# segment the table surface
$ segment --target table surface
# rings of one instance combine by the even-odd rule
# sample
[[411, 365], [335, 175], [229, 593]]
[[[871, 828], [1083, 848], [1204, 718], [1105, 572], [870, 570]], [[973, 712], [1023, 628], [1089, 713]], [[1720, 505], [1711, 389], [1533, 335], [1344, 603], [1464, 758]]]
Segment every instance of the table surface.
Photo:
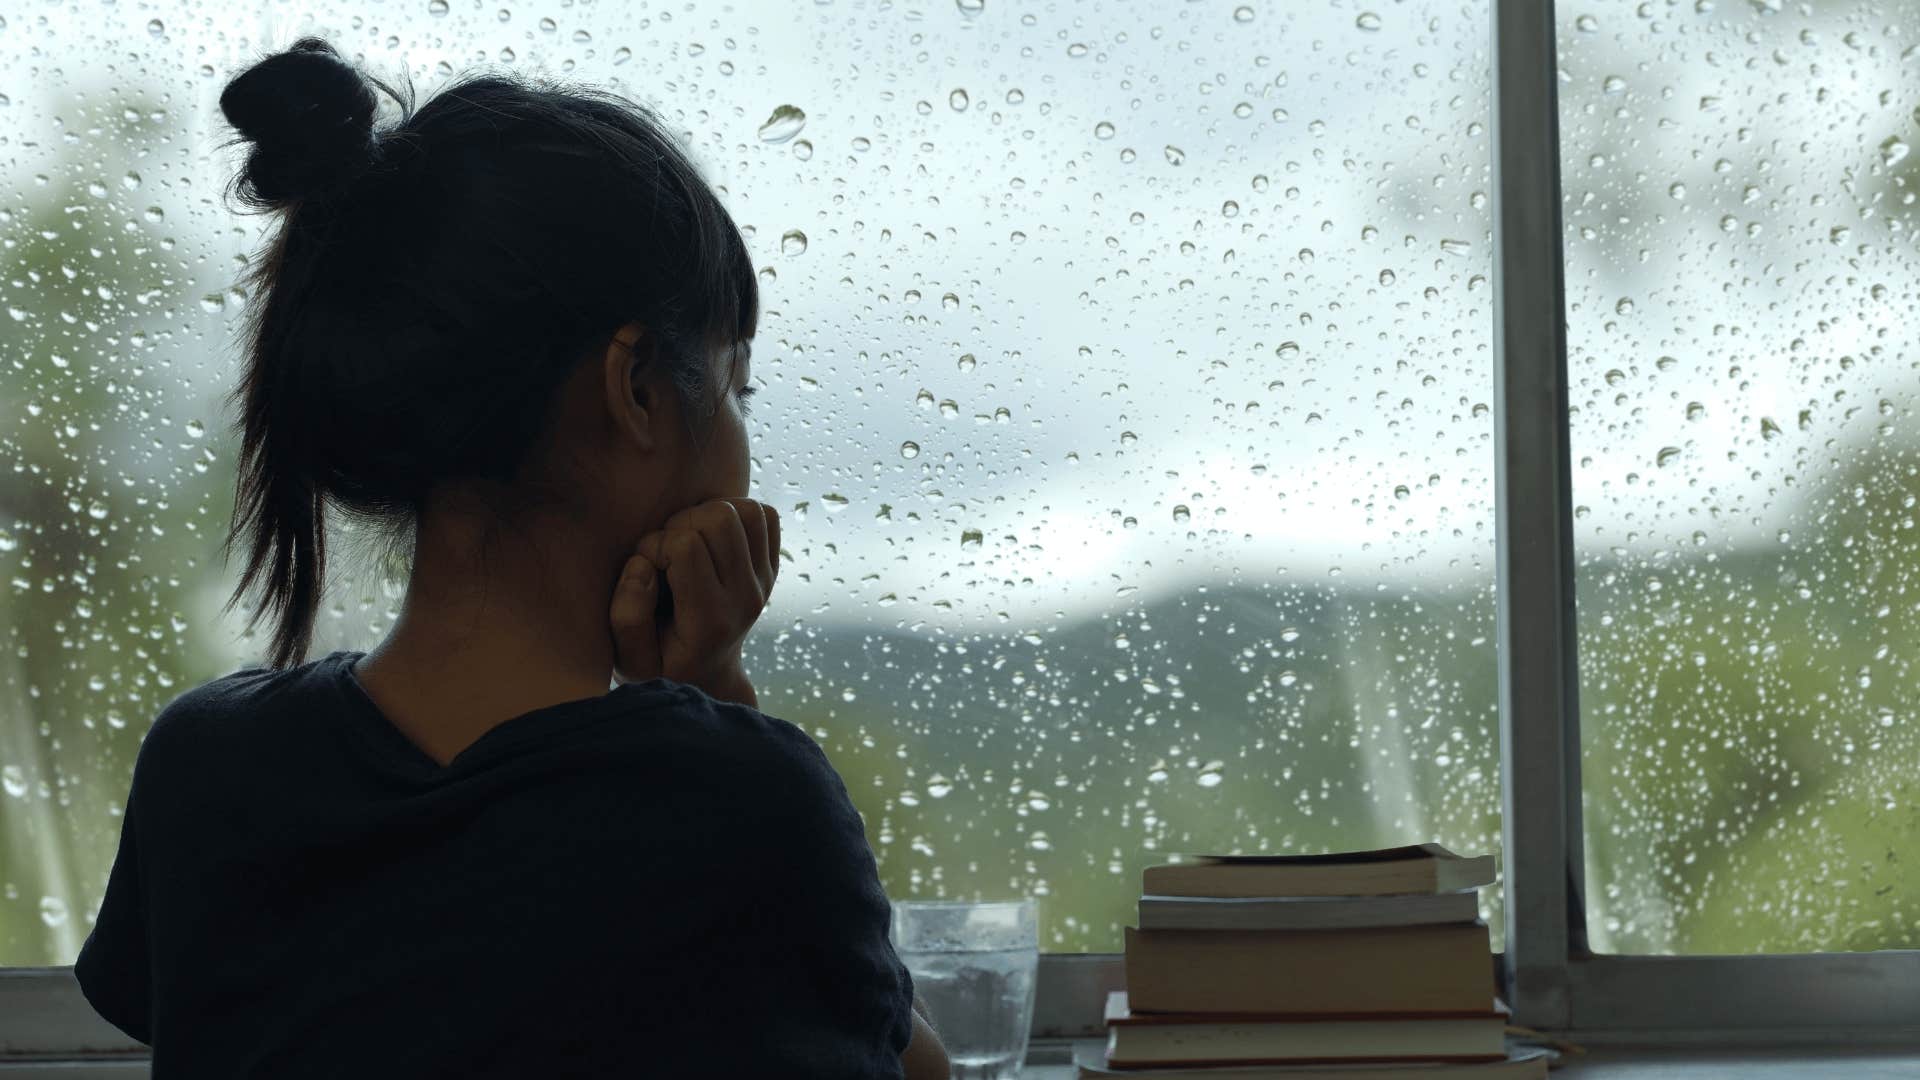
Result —
[[[1548, 1075], [1555, 1080], [1801, 1080], [1920, 1080], [1920, 1047], [1740, 1049], [1612, 1048], [1598, 1047], [1571, 1058]], [[1074, 1080], [1072, 1065], [1033, 1065], [1021, 1071], [1022, 1080]]]

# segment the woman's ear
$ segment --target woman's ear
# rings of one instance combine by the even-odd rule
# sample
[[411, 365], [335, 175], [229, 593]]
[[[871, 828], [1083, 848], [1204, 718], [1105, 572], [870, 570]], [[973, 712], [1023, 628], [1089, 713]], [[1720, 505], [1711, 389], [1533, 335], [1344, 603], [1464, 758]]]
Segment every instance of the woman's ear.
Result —
[[651, 450], [660, 419], [658, 395], [654, 392], [655, 342], [642, 324], [634, 322], [618, 328], [608, 345], [603, 364], [605, 400], [615, 427], [642, 451]]

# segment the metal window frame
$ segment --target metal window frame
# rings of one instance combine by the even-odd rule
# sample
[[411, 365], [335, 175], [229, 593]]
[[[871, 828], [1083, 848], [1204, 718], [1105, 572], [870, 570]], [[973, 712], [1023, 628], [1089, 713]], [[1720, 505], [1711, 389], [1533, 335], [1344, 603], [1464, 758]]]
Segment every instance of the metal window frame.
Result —
[[1495, 0], [1493, 11], [1494, 188], [1497, 570], [1500, 718], [1507, 945], [1503, 965], [1516, 1023], [1588, 1041], [1745, 1042], [1920, 1042], [1920, 950], [1744, 956], [1626, 956], [1593, 954], [1586, 934], [1567, 372], [1554, 0]]
[[[1494, 187], [1494, 336], [1499, 700], [1507, 951], [1493, 957], [1517, 1023], [1584, 1041], [1673, 1043], [1862, 1042], [1920, 1044], [1920, 950], [1780, 956], [1621, 956], [1592, 954], [1586, 936], [1564, 294], [1555, 17], [1553, 0], [1494, 0], [1492, 8]], [[139, 1059], [148, 1051], [97, 1017], [82, 995], [70, 967], [0, 969], [0, 1061]], [[1037, 1049], [1061, 1038], [1099, 1035], [1106, 993], [1124, 986], [1123, 958], [1116, 954], [1042, 956], [1033, 1029]]]

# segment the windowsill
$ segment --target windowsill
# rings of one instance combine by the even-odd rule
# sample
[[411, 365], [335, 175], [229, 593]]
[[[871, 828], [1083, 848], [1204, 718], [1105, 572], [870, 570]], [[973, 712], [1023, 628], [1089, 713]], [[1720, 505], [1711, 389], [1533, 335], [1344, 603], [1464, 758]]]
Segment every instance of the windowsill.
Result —
[[[1842, 1075], [1850, 1080], [1890, 1080], [1920, 1075], [1920, 1046], [1870, 1047], [1757, 1049], [1753, 1048], [1595, 1047], [1550, 1074], [1553, 1080], [1720, 1080], [1729, 1076], [1749, 1080], [1829, 1080]], [[127, 1080], [148, 1075], [147, 1061], [95, 1061], [0, 1062], [0, 1080]], [[1034, 1043], [1029, 1058], [1035, 1062], [1063, 1062], [1070, 1059], [1072, 1041], [1044, 1040]], [[1073, 1080], [1074, 1068], [1069, 1064], [1035, 1064], [1022, 1071], [1023, 1080]], [[1102, 1040], [1083, 1040], [1097, 1046]]]
[[[1568, 1058], [1563, 1066], [1550, 1072], [1552, 1080], [1717, 1080], [1736, 1076], [1744, 1080], [1830, 1080], [1841, 1075], [1851, 1080], [1908, 1080], [1920, 1074], [1920, 1046], [1898, 1047], [1679, 1048], [1671, 1047], [1595, 1047], [1580, 1055]], [[1072, 1080], [1076, 1072], [1070, 1064], [1032, 1064], [1022, 1071], [1022, 1080]], [[1031, 1060], [1057, 1062], [1070, 1058], [1072, 1042], [1064, 1040], [1050, 1040], [1034, 1045]], [[1097, 1047], [1103, 1040], [1083, 1040]]]

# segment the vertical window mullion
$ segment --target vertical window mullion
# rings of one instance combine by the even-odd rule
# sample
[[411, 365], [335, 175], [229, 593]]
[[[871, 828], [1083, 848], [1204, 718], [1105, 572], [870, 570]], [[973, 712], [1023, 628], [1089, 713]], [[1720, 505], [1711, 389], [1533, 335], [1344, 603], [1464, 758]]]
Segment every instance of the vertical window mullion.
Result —
[[1495, 415], [1499, 690], [1507, 977], [1516, 1022], [1545, 1029], [1571, 1027], [1568, 968], [1573, 950], [1582, 948], [1579, 747], [1562, 238], [1553, 3], [1549, 0], [1496, 0], [1493, 6], [1494, 264]]

